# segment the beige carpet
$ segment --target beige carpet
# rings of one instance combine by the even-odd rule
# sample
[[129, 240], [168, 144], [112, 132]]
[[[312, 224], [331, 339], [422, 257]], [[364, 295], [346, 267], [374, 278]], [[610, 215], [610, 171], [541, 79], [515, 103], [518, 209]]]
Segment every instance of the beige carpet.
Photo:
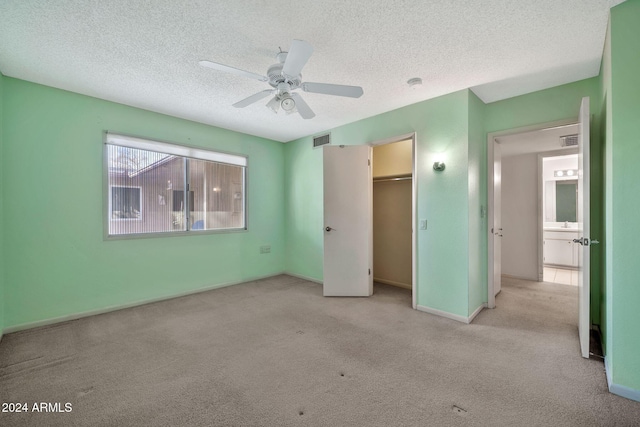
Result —
[[576, 287], [506, 279], [495, 310], [484, 310], [470, 326], [410, 309], [409, 291], [377, 284], [372, 298], [323, 298], [321, 286], [288, 276], [277, 277], [51, 326], [6, 335], [0, 344], [0, 401], [72, 404], [72, 413], [0, 413], [0, 425], [171, 426], [193, 425], [212, 426], [627, 426], [640, 424], [640, 404], [608, 393], [602, 362], [580, 358], [576, 326]]

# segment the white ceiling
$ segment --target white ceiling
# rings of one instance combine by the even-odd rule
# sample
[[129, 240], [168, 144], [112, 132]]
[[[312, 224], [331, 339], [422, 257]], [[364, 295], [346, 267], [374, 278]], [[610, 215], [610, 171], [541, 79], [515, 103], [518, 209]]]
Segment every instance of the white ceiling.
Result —
[[573, 135], [578, 133], [578, 124], [562, 126], [552, 128], [498, 137], [496, 140], [501, 146], [501, 157], [507, 157], [535, 153], [539, 153], [555, 151], [562, 152], [573, 152], [577, 150], [577, 147], [562, 147], [560, 139], [561, 136]]
[[[172, 0], [0, 0], [0, 72], [9, 76], [267, 138], [285, 142], [431, 98], [470, 87], [486, 103], [598, 75], [609, 9], [621, 0], [453, 0], [449, 1], [403, 0], [289, 0], [180, 1]], [[198, 60], [206, 59], [265, 75], [280, 47], [286, 51], [293, 38], [308, 41], [316, 50], [302, 72], [304, 81], [321, 82], [363, 86], [364, 94], [359, 100], [303, 92], [304, 98], [317, 115], [312, 120], [304, 120], [298, 115], [275, 114], [264, 106], [268, 99], [239, 110], [230, 105], [270, 86], [265, 83], [199, 67]], [[425, 83], [419, 91], [408, 88], [407, 79], [420, 76]]]

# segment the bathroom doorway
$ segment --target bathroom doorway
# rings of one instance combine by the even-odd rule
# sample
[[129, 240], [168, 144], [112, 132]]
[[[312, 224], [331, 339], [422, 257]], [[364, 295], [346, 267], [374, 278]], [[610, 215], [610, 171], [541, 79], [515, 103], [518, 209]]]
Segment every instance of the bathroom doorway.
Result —
[[543, 281], [550, 283], [578, 286], [579, 279], [578, 274], [579, 258], [578, 245], [574, 244], [574, 240], [580, 238], [581, 229], [579, 227], [577, 215], [578, 211], [578, 154], [573, 154], [541, 156], [541, 175], [543, 230], [542, 260], [543, 264]]
[[[524, 146], [531, 147], [535, 144], [522, 144], [523, 140], [532, 137], [539, 137], [540, 132], [566, 131], [572, 125], [577, 125], [577, 133], [560, 135], [560, 141], [553, 137], [553, 146], [555, 150], [569, 147], [568, 141], [574, 141], [579, 154], [577, 172], [578, 184], [577, 219], [581, 236], [569, 243], [578, 245], [578, 328], [581, 354], [584, 358], [589, 358], [590, 304], [590, 246], [599, 242], [590, 235], [590, 120], [589, 98], [585, 97], [581, 101], [577, 122], [565, 121], [488, 134], [487, 168], [488, 172], [488, 216], [490, 233], [488, 237], [488, 308], [496, 307], [496, 298], [494, 276], [509, 274], [504, 270], [510, 263], [505, 262], [505, 257], [516, 256], [516, 262], [529, 261], [529, 267], [534, 256], [523, 256], [533, 247], [537, 255], [537, 262], [532, 263], [537, 271], [531, 275], [541, 281], [544, 272], [542, 268], [543, 220], [541, 199], [543, 186], [541, 178], [534, 181], [538, 196], [532, 200], [524, 195], [532, 192], [517, 191], [512, 193], [512, 197], [507, 197], [508, 190], [506, 184], [513, 180], [507, 178], [507, 172], [505, 148], [512, 147], [519, 149]], [[527, 159], [521, 156], [522, 163], [514, 162], [515, 179], [525, 175], [539, 176], [541, 159], [539, 155], [532, 168], [531, 158]], [[517, 214], [510, 216], [521, 224], [508, 224], [505, 215], [506, 210], [504, 204], [507, 199], [519, 200], [513, 207]], [[503, 250], [508, 236], [516, 239], [512, 250]], [[496, 241], [500, 242], [503, 256], [497, 259], [495, 249]], [[528, 154], [544, 151], [542, 143], [538, 143]], [[524, 227], [521, 220], [527, 216], [529, 225]], [[537, 235], [537, 239], [527, 238], [526, 233]], [[531, 225], [531, 212], [535, 219]], [[495, 215], [496, 210], [500, 210], [501, 214]], [[496, 223], [496, 218], [501, 219], [501, 223]], [[496, 204], [496, 200], [501, 201], [502, 205]], [[537, 252], [534, 248], [537, 240]]]
[[[542, 282], [544, 278], [544, 242], [543, 229], [544, 223], [543, 210], [544, 180], [542, 176], [543, 159], [554, 156], [577, 155], [576, 146], [565, 144], [566, 136], [577, 134], [577, 123], [566, 123], [537, 129], [521, 131], [495, 137], [494, 163], [500, 165], [500, 179], [495, 178], [499, 186], [494, 186], [494, 202], [499, 201], [499, 204], [490, 204], [490, 219], [494, 217], [494, 240], [500, 243], [501, 251], [494, 254], [500, 258], [499, 276]], [[546, 194], [552, 195], [550, 190]]]

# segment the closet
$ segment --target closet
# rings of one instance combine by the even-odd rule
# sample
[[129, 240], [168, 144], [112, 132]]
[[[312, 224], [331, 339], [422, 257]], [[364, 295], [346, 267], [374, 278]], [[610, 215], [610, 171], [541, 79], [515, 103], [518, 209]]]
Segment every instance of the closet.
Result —
[[412, 186], [413, 154], [412, 139], [401, 141], [373, 147], [373, 275], [374, 281], [409, 289], [412, 289]]

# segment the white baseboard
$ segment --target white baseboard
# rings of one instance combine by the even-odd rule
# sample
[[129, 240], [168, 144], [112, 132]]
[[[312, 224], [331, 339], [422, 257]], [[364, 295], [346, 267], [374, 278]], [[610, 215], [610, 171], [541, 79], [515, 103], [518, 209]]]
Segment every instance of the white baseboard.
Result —
[[471, 323], [474, 318], [488, 305], [485, 303], [480, 306], [468, 317], [462, 316], [428, 307], [419, 305], [416, 308], [417, 310], [442, 317], [461, 322], [467, 324]]
[[406, 289], [412, 290], [412, 286], [413, 285], [400, 282], [384, 279], [380, 278], [376, 278], [375, 275], [373, 279], [374, 282], [378, 282], [383, 284], [387, 284], [393, 286], [400, 287]]
[[612, 378], [609, 361], [609, 358], [605, 357], [604, 361], [605, 367], [606, 376], [609, 390], [612, 394], [615, 394], [628, 399], [640, 402], [640, 390], [633, 389], [629, 387], [621, 385], [616, 384], [612, 382]]
[[484, 303], [478, 307], [469, 317], [468, 319], [469, 319], [467, 323], [471, 323], [475, 318], [482, 310], [488, 306], [487, 303]]
[[469, 323], [466, 317], [439, 310], [424, 306], [417, 305], [416, 310], [420, 311], [446, 318], [464, 323]]
[[281, 274], [284, 274], [302, 279], [320, 284], [323, 284], [323, 281], [317, 279], [302, 275], [286, 271]]
[[63, 322], [106, 313], [119, 310], [152, 303], [171, 299], [194, 294], [216, 289], [271, 277], [287, 273], [279, 272], [281, 273], [270, 274], [266, 276], [252, 277], [237, 281], [223, 283], [181, 292], [175, 294], [167, 295], [140, 300], [134, 302], [92, 310], [41, 320], [33, 322], [29, 322], [7, 327], [2, 332], [7, 334], [33, 328], [50, 325]]

